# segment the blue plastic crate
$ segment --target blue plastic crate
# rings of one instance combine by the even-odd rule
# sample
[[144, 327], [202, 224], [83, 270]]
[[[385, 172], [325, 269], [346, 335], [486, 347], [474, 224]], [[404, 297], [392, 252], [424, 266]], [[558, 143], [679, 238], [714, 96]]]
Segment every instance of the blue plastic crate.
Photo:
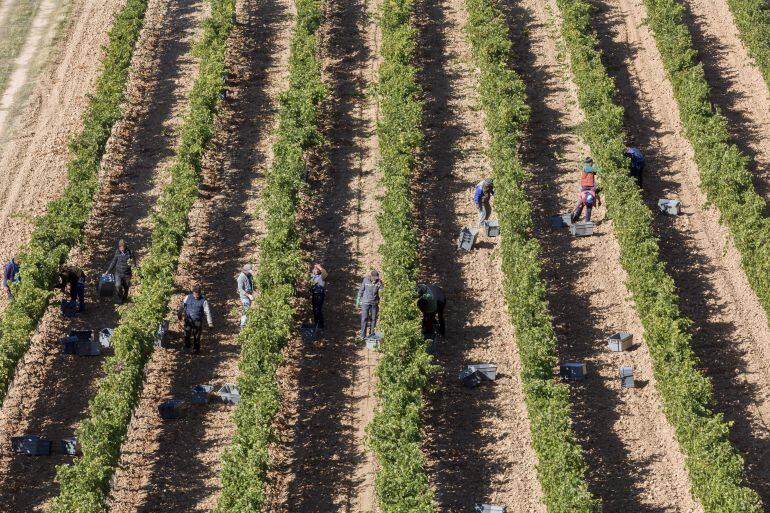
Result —
[[11, 444], [12, 452], [22, 454], [37, 456], [51, 454], [52, 444], [50, 440], [46, 440], [36, 435], [26, 435], [28, 436], [12, 437], [11, 440]]
[[581, 363], [565, 363], [560, 365], [560, 370], [559, 374], [563, 379], [572, 380], [585, 380], [587, 373], [587, 367], [585, 363], [579, 362]]
[[213, 385], [197, 385], [192, 388], [192, 398], [191, 400], [192, 404], [207, 404], [209, 401], [210, 394], [213, 389]]

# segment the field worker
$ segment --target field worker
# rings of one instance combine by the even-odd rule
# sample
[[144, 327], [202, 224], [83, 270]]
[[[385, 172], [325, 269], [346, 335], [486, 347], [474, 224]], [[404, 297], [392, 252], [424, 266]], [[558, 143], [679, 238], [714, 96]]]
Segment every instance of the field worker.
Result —
[[193, 354], [199, 354], [200, 350], [200, 342], [204, 316], [207, 322], [209, 329], [213, 327], [212, 319], [209, 305], [204, 295], [202, 295], [200, 286], [194, 286], [190, 294], [188, 294], [179, 306], [177, 315], [180, 320], [184, 319], [184, 348], [189, 350], [191, 337], [193, 339], [194, 347]]
[[640, 149], [633, 147], [626, 147], [625, 151], [625, 155], [630, 158], [629, 173], [636, 181], [638, 186], [642, 188], [642, 178], [645, 165], [645, 158]]
[[473, 201], [479, 213], [479, 226], [491, 216], [491, 199], [494, 194], [494, 186], [492, 178], [487, 178], [477, 184], [474, 190]]
[[313, 312], [313, 317], [316, 328], [321, 330], [325, 329], [325, 324], [323, 312], [323, 305], [325, 300], [327, 271], [317, 262], [313, 267], [310, 276], [310, 283], [311, 301]]
[[247, 312], [249, 309], [253, 300], [254, 300], [253, 295], [254, 287], [253, 285], [252, 264], [245, 264], [237, 277], [237, 289], [243, 308], [240, 320], [240, 328], [245, 327], [247, 318]]
[[115, 252], [114, 256], [108, 268], [104, 274], [107, 275], [114, 272], [115, 285], [118, 295], [118, 302], [122, 303], [128, 299], [131, 278], [132, 274], [133, 254], [131, 250], [127, 246], [125, 240], [121, 239], [118, 243], [118, 247]]
[[445, 336], [445, 328], [444, 311], [446, 304], [446, 298], [444, 292], [439, 286], [435, 285], [417, 284], [417, 291], [418, 296], [417, 305], [423, 315], [422, 326], [423, 337], [430, 338], [434, 335], [434, 325], [438, 317], [437, 331], [442, 337]]
[[593, 158], [589, 156], [584, 159], [581, 172], [581, 176], [580, 187], [581, 191], [584, 191], [592, 189], [595, 191], [596, 187], [596, 182], [595, 178], [598, 171], [594, 164]]
[[20, 282], [21, 280], [19, 273], [20, 269], [20, 264], [17, 257], [13, 256], [6, 264], [4, 268], [3, 286], [6, 290], [8, 299], [13, 299], [13, 295], [10, 288], [11, 284]]
[[580, 191], [578, 203], [571, 217], [572, 223], [575, 223], [580, 219], [584, 206], [586, 210], [585, 222], [590, 222], [592, 210], [595, 205], [599, 205], [598, 197], [594, 188]]
[[361, 309], [360, 317], [361, 323], [361, 338], [364, 339], [367, 335], [367, 321], [369, 321], [369, 334], [374, 334], [378, 315], [379, 292], [384, 286], [379, 277], [379, 273], [375, 270], [371, 270], [363, 279], [359, 288], [356, 305]]
[[74, 266], [63, 267], [60, 273], [60, 280], [59, 287], [62, 293], [66, 293], [66, 289], [69, 285], [70, 291], [69, 295], [72, 302], [78, 301], [77, 312], [79, 313], [84, 311], [84, 300], [86, 276], [83, 270]]

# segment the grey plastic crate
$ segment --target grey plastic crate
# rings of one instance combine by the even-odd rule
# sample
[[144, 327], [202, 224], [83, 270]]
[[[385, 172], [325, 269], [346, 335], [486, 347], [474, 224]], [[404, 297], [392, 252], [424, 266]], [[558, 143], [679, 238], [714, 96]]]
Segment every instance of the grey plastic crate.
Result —
[[506, 513], [506, 506], [499, 505], [485, 504], [475, 504], [475, 513]]
[[632, 346], [633, 342], [633, 336], [631, 333], [622, 331], [624, 332], [618, 332], [612, 335], [608, 339], [608, 348], [612, 351], [618, 352], [628, 350]]
[[550, 217], [550, 221], [551, 227], [556, 228], [562, 228], [571, 226], [572, 222], [571, 221], [571, 213], [565, 213], [563, 214], [555, 215]]
[[60, 440], [60, 449], [62, 454], [75, 456], [79, 453], [79, 447], [77, 437], [72, 437], [67, 437]]
[[460, 372], [458, 378], [466, 388], [473, 388], [481, 384], [485, 379], [482, 373], [474, 368], [469, 367]]
[[471, 367], [480, 372], [481, 372], [485, 379], [489, 381], [494, 381], [496, 378], [497, 365], [490, 363], [475, 363], [468, 366], [469, 368]]
[[629, 366], [625, 366], [619, 368], [619, 374], [622, 388], [634, 388], [635, 386], [633, 374], [633, 367]]
[[181, 416], [184, 402], [183, 400], [164, 400], [158, 407], [159, 413], [162, 419], [167, 420], [177, 419]]
[[169, 320], [163, 320], [160, 324], [156, 332], [154, 340], [154, 348], [163, 348], [163, 341], [168, 331], [169, 327]]
[[95, 340], [93, 334], [94, 334], [93, 330], [74, 330], [70, 332], [70, 336], [77, 337], [76, 350], [76, 354], [79, 356], [99, 356], [101, 351], [101, 346], [98, 340]]
[[213, 389], [213, 385], [197, 385], [192, 388], [192, 393], [191, 404], [207, 404], [209, 401], [210, 395]]
[[303, 340], [308, 341], [314, 341], [318, 339], [318, 334], [317, 325], [314, 323], [303, 323], [301, 327], [301, 333]]
[[217, 394], [224, 403], [231, 404], [237, 404], [240, 399], [240, 395], [236, 384], [224, 384], [217, 393]]
[[595, 224], [592, 222], [578, 222], [570, 225], [570, 233], [574, 236], [592, 236]]
[[561, 378], [569, 380], [584, 380], [587, 375], [587, 365], [582, 362], [570, 362], [561, 364], [559, 370], [559, 374]]
[[464, 227], [461, 231], [457, 239], [457, 245], [458, 249], [471, 250], [476, 240], [479, 230], [478, 228], [468, 227]]
[[376, 332], [369, 335], [364, 339], [367, 349], [375, 350], [378, 349], [381, 343], [383, 335], [381, 332]]
[[36, 435], [25, 435], [27, 436], [13, 437], [11, 439], [11, 448], [14, 453], [30, 455], [34, 456], [47, 455], [51, 454], [52, 444], [51, 440], [46, 440]]
[[103, 274], [99, 276], [97, 284], [97, 297], [102, 298], [113, 297], [115, 290], [115, 278], [113, 274], [103, 275]]
[[498, 220], [485, 220], [482, 224], [484, 231], [485, 236], [490, 238], [499, 236], [500, 232], [500, 228]]
[[60, 339], [62, 353], [66, 354], [75, 355], [77, 352], [78, 337], [72, 336], [67, 336]]
[[113, 329], [109, 328], [104, 328], [99, 331], [99, 342], [102, 348], [108, 348], [112, 346], [112, 341], [111, 341], [113, 334]]
[[663, 199], [658, 199], [658, 205], [659, 211], [664, 214], [677, 216], [681, 210], [681, 203], [679, 200]]

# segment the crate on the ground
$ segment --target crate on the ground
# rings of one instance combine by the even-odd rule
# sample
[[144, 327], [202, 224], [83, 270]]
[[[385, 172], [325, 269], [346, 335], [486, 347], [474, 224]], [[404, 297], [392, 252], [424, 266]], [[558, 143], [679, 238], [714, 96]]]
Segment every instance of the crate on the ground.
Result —
[[550, 221], [551, 227], [556, 228], [561, 228], [568, 227], [572, 225], [571, 217], [571, 213], [562, 213], [564, 214], [554, 215], [550, 217]]
[[169, 399], [169, 400], [162, 401], [158, 407], [159, 413], [162, 419], [167, 420], [177, 419], [181, 416], [183, 411], [184, 401], [180, 400]]
[[80, 338], [73, 336], [66, 336], [59, 340], [61, 348], [62, 353], [65, 354], [73, 355], [77, 354], [77, 345]]
[[376, 332], [369, 335], [364, 339], [367, 349], [374, 350], [378, 349], [381, 343], [383, 335], [381, 332]]
[[498, 220], [485, 220], [482, 224], [484, 231], [485, 236], [490, 237], [495, 237], [499, 236], [500, 232], [500, 228]]
[[301, 333], [303, 340], [308, 342], [317, 340], [318, 336], [318, 329], [316, 323], [303, 323], [301, 327]]
[[30, 455], [35, 456], [51, 454], [52, 444], [51, 440], [46, 440], [36, 435], [24, 435], [26, 436], [12, 437], [11, 440], [11, 448], [14, 453]]
[[506, 506], [499, 505], [485, 504], [475, 504], [475, 513], [506, 513]]
[[115, 291], [115, 278], [113, 274], [109, 274], [105, 275], [103, 274], [99, 276], [97, 284], [97, 297], [101, 298], [105, 298], [112, 297]]
[[99, 342], [102, 348], [108, 348], [112, 346], [112, 341], [111, 341], [114, 331], [113, 329], [109, 328], [104, 328], [99, 331]]
[[496, 364], [486, 363], [476, 363], [465, 366], [467, 367], [459, 374], [458, 378], [467, 388], [472, 388], [480, 384], [485, 381], [494, 381], [496, 378], [496, 372], [497, 368]]
[[205, 384], [203, 385], [197, 385], [192, 388], [192, 398], [191, 400], [192, 404], [208, 404], [210, 396], [214, 386]]
[[569, 380], [584, 380], [587, 375], [587, 365], [583, 362], [570, 362], [566, 363], [562, 363], [559, 368], [559, 374], [561, 378]]
[[622, 388], [634, 388], [635, 386], [633, 374], [633, 367], [629, 366], [624, 366], [619, 368], [619, 374]]
[[675, 216], [680, 214], [681, 208], [681, 203], [679, 200], [665, 199], [658, 199], [658, 205], [659, 211], [664, 214], [671, 215]]
[[478, 228], [468, 227], [464, 227], [461, 231], [457, 239], [457, 245], [458, 249], [471, 250], [475, 243], [479, 230]]
[[624, 351], [630, 349], [633, 343], [633, 335], [629, 332], [622, 331], [616, 333], [612, 335], [608, 338], [608, 346], [611, 351], [619, 352]]
[[60, 447], [62, 454], [69, 455], [77, 455], [79, 452], [79, 445], [76, 436], [67, 437], [60, 440]]
[[221, 401], [228, 404], [235, 404], [239, 403], [240, 399], [240, 395], [236, 384], [229, 383], [222, 386], [217, 393], [217, 394]]
[[101, 345], [98, 340], [95, 340], [93, 336], [93, 330], [74, 330], [70, 332], [70, 336], [77, 337], [76, 350], [76, 354], [79, 356], [98, 356], [101, 352]]
[[169, 327], [169, 320], [163, 320], [160, 324], [155, 334], [154, 341], [154, 348], [160, 348], [164, 347], [163, 344], [164, 339], [168, 331]]
[[577, 222], [570, 225], [570, 233], [574, 236], [580, 237], [583, 236], [592, 236], [595, 224], [592, 222]]
[[60, 308], [62, 316], [68, 318], [75, 317], [77, 313], [77, 302], [65, 299], [62, 299]]

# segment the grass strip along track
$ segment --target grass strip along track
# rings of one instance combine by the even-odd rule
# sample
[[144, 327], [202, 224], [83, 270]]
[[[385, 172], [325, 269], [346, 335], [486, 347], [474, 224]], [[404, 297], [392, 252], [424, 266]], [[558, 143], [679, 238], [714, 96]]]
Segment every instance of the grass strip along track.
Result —
[[368, 429], [368, 441], [375, 454], [380, 467], [374, 483], [380, 510], [384, 513], [399, 512], [428, 513], [433, 511], [433, 494], [426, 474], [421, 435], [423, 396], [432, 368], [420, 326], [420, 314], [415, 301], [417, 262], [417, 234], [413, 225], [411, 183], [415, 165], [415, 154], [422, 140], [421, 125], [423, 105], [417, 97], [420, 92], [413, 63], [416, 46], [417, 31], [410, 22], [413, 8], [412, 0], [385, 0], [381, 6], [380, 23], [382, 38], [378, 88], [380, 115], [377, 127], [381, 156], [380, 163], [385, 191], [382, 201], [382, 210], [377, 220], [384, 241], [380, 249], [383, 259], [383, 270], [386, 281], [380, 315], [383, 336], [382, 357], [377, 369], [378, 385], [376, 394], [379, 402], [374, 418]]
[[546, 285], [542, 279], [539, 259], [540, 245], [531, 235], [532, 223], [530, 206], [523, 186], [527, 176], [516, 154], [529, 114], [524, 86], [520, 77], [508, 67], [512, 46], [503, 17], [489, 0], [466, 0], [469, 17], [468, 30], [476, 64], [481, 71], [479, 89], [490, 140], [488, 151], [496, 187], [496, 202], [503, 236], [501, 240], [502, 266], [505, 278], [505, 292], [522, 360], [524, 389], [531, 425], [533, 443], [538, 459], [537, 470], [548, 512], [600, 512], [599, 502], [589, 492], [586, 480], [587, 465], [570, 425], [571, 411], [568, 387], [553, 380], [553, 369], [557, 364], [556, 341], [546, 298]]
[[747, 49], [750, 56], [754, 59], [770, 89], [770, 4], [765, 0], [726, 0], [732, 13], [739, 31], [740, 37]]
[[579, 102], [586, 115], [584, 136], [603, 172], [603, 185], [621, 251], [621, 261], [628, 274], [628, 285], [645, 330], [644, 337], [650, 349], [657, 386], [664, 403], [664, 413], [675, 429], [678, 441], [685, 455], [693, 491], [707, 513], [737, 511], [759, 513], [762, 509], [758, 495], [744, 485], [743, 460], [729, 441], [729, 428], [722, 415], [712, 412], [713, 396], [711, 382], [697, 370], [698, 361], [691, 348], [690, 321], [681, 314], [673, 281], [666, 273], [659, 256], [659, 246], [652, 232], [650, 211], [643, 203], [639, 189], [627, 174], [628, 164], [623, 154], [623, 109], [612, 102], [616, 87], [602, 64], [595, 36], [589, 28], [590, 6], [581, 0], [558, 0], [563, 18], [562, 31], [568, 47], [573, 75], [578, 87]]
[[94, 194], [98, 186], [97, 177], [103, 154], [113, 126], [120, 118], [128, 72], [135, 45], [143, 23], [148, 0], [129, 0], [116, 17], [109, 35], [109, 42], [103, 62], [104, 69], [83, 118], [83, 130], [70, 144], [71, 155], [68, 164], [68, 184], [60, 198], [50, 203], [45, 214], [36, 220], [29, 246], [20, 256], [22, 263], [22, 282], [14, 288], [14, 301], [10, 303], [0, 320], [0, 403], [4, 399], [19, 360], [28, 349], [31, 335], [45, 312], [60, 265], [64, 262], [72, 248], [82, 239], [84, 226], [91, 212]]
[[168, 307], [181, 247], [188, 229], [188, 215], [198, 191], [202, 155], [212, 135], [214, 115], [219, 95], [224, 86], [225, 56], [226, 43], [234, 20], [235, 0], [212, 0], [212, 16], [204, 22], [203, 36], [196, 48], [200, 61], [200, 71], [190, 96], [190, 112], [183, 124], [175, 162], [170, 170], [171, 182], [166, 186], [155, 217], [149, 253], [142, 261], [140, 276], [140, 292], [131, 308], [124, 312], [113, 339], [116, 354], [105, 362], [105, 377], [101, 380], [98, 392], [90, 404], [91, 416], [82, 422], [76, 433], [84, 455], [73, 464], [58, 467], [56, 474], [62, 488], [51, 509], [52, 512], [94, 512], [101, 511], [132, 413], [140, 395], [144, 380], [144, 367], [153, 350], [153, 336]]
[[268, 446], [274, 441], [273, 420], [279, 408], [278, 382], [275, 375], [282, 358], [281, 351], [290, 338], [295, 324], [295, 309], [292, 303], [304, 265], [300, 248], [300, 236], [296, 224], [296, 214], [306, 168], [304, 158], [305, 150], [322, 144], [322, 137], [317, 128], [317, 118], [320, 104], [326, 94], [326, 88], [321, 80], [321, 66], [316, 58], [317, 40], [316, 33], [322, 20], [321, 0], [296, 0], [297, 17], [290, 47], [288, 90], [281, 95], [276, 140], [273, 146], [274, 162], [267, 176], [262, 202], [265, 218], [266, 233], [260, 244], [260, 256], [255, 282], [258, 295], [250, 310], [247, 324], [239, 336], [242, 348], [238, 386], [242, 398], [233, 416], [236, 427], [232, 446], [223, 454], [222, 471], [222, 493], [216, 510], [220, 512], [262, 512], [266, 500], [265, 487], [269, 461]]

